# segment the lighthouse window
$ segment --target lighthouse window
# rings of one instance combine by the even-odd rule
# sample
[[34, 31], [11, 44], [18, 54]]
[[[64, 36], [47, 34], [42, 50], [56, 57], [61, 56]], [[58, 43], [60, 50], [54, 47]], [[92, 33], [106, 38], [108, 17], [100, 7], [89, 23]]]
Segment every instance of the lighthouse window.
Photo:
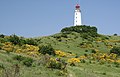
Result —
[[77, 17], [76, 18], [77, 20]]

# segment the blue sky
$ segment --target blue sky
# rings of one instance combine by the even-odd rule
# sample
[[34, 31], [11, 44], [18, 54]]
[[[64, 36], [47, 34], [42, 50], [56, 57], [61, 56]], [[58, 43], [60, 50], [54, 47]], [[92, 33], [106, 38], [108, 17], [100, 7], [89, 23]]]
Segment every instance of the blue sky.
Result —
[[73, 25], [73, 21], [75, 5], [79, 2], [81, 7], [82, 13], [82, 18], [83, 24], [88, 25], [96, 26], [98, 28], [98, 32], [101, 34], [114, 35], [112, 34], [117, 33], [119, 36], [120, 34], [120, 0], [80, 0], [80, 3], [79, 0], [0, 0], [0, 34], [11, 35], [11, 34], [15, 34], [20, 36], [29, 37], [33, 37], [51, 35], [60, 32], [61, 29], [65, 27], [71, 26]]

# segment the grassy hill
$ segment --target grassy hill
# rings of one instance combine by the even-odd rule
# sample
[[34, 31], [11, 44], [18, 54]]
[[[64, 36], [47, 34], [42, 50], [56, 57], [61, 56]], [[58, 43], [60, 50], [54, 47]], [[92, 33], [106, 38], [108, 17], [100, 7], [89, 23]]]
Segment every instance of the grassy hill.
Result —
[[52, 45], [54, 49], [59, 50], [61, 50], [65, 52], [72, 52], [76, 54], [82, 55], [86, 53], [85, 51], [88, 50], [93, 49], [97, 49], [101, 52], [109, 52], [112, 47], [116, 46], [120, 46], [120, 36], [116, 36], [102, 35], [98, 34], [98, 36], [96, 37], [92, 37], [92, 36], [88, 34], [88, 35], [84, 33], [80, 33], [72, 31], [71, 33], [65, 33], [61, 32], [53, 35], [39, 38], [35, 39], [37, 40], [39, 45], [43, 45], [48, 44]]
[[[80, 26], [82, 27], [76, 26], [78, 27], [73, 27], [63, 28], [60, 33], [48, 36], [33, 38], [29, 38], [19, 37], [15, 35], [8, 36], [2, 35], [0, 35], [0, 77], [119, 77], [120, 73], [120, 57], [119, 53], [120, 41], [120, 36], [115, 35], [111, 36], [107, 35], [102, 35], [97, 33], [97, 28], [88, 26]], [[119, 49], [114, 51], [118, 51], [118, 53], [114, 53], [113, 51], [116, 46]], [[112, 51], [113, 53], [110, 52]]]

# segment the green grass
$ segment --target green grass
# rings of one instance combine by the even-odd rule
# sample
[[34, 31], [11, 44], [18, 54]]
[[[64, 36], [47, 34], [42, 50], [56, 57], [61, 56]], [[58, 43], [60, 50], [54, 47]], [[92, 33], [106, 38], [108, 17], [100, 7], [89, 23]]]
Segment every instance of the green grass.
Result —
[[[106, 64], [101, 65], [96, 63], [95, 64], [85, 63], [79, 63], [79, 65], [77, 66], [69, 66], [68, 64], [67, 69], [67, 76], [59, 76], [59, 74], [61, 70], [46, 68], [46, 67], [41, 65], [37, 66], [37, 65], [31, 67], [27, 67], [23, 65], [20, 63], [19, 62], [20, 68], [20, 77], [119, 77], [120, 75], [120, 67], [114, 67], [112, 63], [111, 66], [108, 66], [109, 64], [108, 65]], [[18, 55], [13, 53], [8, 54], [4, 53], [6, 52], [0, 51], [0, 64], [4, 64], [5, 68], [10, 68], [8, 69], [14, 70], [13, 66], [15, 63], [19, 63], [18, 62], [13, 60], [12, 57], [16, 55]]]
[[[59, 76], [59, 74], [60, 70], [55, 69], [51, 69], [46, 67], [42, 65], [38, 65], [34, 64], [34, 66], [28, 67], [27, 67], [21, 63], [19, 63], [19, 62], [14, 60], [13, 58], [16, 54], [17, 55], [19, 54], [12, 53], [8, 54], [4, 51], [0, 51], [0, 65], [3, 65], [4, 66], [7, 71], [8, 69], [8, 72], [13, 73], [14, 73], [15, 68], [14, 67], [15, 64], [19, 64], [20, 70], [20, 77], [65, 77], [63, 76]], [[3, 77], [3, 73], [2, 75], [0, 70], [0, 77]], [[12, 75], [8, 77], [14, 77]], [[1, 68], [0, 68], [1, 71], [3, 69]]]
[[78, 67], [68, 67], [69, 71], [73, 76], [74, 77], [119, 77], [120, 73], [119, 74], [120, 68], [113, 67], [109, 67], [104, 65], [94, 64], [80, 64], [80, 66]]
[[[49, 36], [38, 38], [36, 39], [39, 40], [40, 38], [40, 41], [38, 41], [39, 45], [44, 45], [48, 44], [52, 45], [54, 49], [59, 50], [61, 50], [67, 52], [72, 52], [76, 54], [82, 55], [85, 54], [85, 50], [88, 49], [86, 50], [91, 50], [88, 48], [81, 48], [80, 45], [82, 42], [91, 42], [93, 46], [93, 48], [95, 48], [99, 50], [101, 52], [108, 52], [110, 51], [110, 47], [109, 49], [105, 44], [105, 42], [96, 42], [94, 37], [93, 40], [94, 41], [90, 41], [81, 37], [80, 34], [81, 33], [76, 33], [74, 32], [70, 34], [67, 34], [67, 38], [63, 37], [62, 38], [62, 33], [60, 33]], [[112, 36], [102, 35], [99, 37], [97, 38], [103, 39], [105, 39], [100, 41], [108, 40], [120, 40], [120, 36]], [[120, 46], [120, 43], [115, 42], [117, 43], [111, 42], [107, 42], [106, 44], [114, 46]], [[60, 38], [55, 38], [56, 36]], [[107, 37], [108, 39], [105, 38]]]
[[[18, 55], [17, 53], [13, 53], [13, 52], [9, 54], [2, 50], [0, 50], [0, 65], [2, 65], [7, 69], [15, 70], [14, 66], [15, 64], [19, 64], [20, 68], [20, 77], [119, 77], [120, 75], [120, 67], [115, 67], [115, 65], [111, 63], [111, 64], [106, 63], [101, 65], [98, 63], [97, 62], [93, 64], [88, 62], [84, 63], [80, 63], [76, 66], [73, 66], [67, 65], [67, 74], [65, 75], [60, 76], [61, 72], [63, 72], [63, 70], [54, 69], [48, 68], [47, 67], [43, 65], [39, 65], [37, 64], [40, 58], [36, 58], [30, 57], [33, 58], [35, 61], [33, 65], [34, 66], [28, 67], [26, 66], [22, 64], [22, 63], [15, 60], [12, 58], [16, 55]], [[94, 41], [97, 39], [92, 37], [93, 41], [89, 41], [92, 39], [90, 38], [89, 40], [87, 39], [82, 38], [80, 33], [74, 33], [76, 32], [69, 34], [67, 34], [67, 37], [63, 37], [62, 34], [63, 33], [60, 33], [49, 36], [34, 38], [34, 39], [38, 41], [36, 42], [40, 45], [38, 46], [46, 45], [50, 44], [56, 50], [60, 50], [66, 52], [73, 52], [71, 53], [81, 56], [79, 55], [89, 54], [91, 53], [91, 49], [98, 49], [99, 51], [100, 52], [105, 53], [109, 53], [109, 52], [111, 48], [109, 48], [105, 45], [106, 43], [111, 45], [114, 46], [120, 46], [120, 42], [100, 42]], [[120, 36], [112, 36], [102, 35], [99, 37], [97, 38], [104, 39], [100, 41], [109, 40], [120, 40]], [[83, 42], [89, 42], [94, 46], [90, 48], [81, 48], [81, 45], [79, 45]], [[29, 56], [22, 54], [21, 54], [20, 55], [27, 57]], [[63, 57], [62, 58], [66, 60], [69, 58]], [[1, 71], [0, 72], [0, 77], [4, 77], [1, 75]], [[14, 73], [14, 71], [9, 71], [12, 73]], [[105, 39], [106, 36], [109, 39]], [[88, 50], [88, 52], [85, 52], [85, 50]], [[2, 70], [2, 68], [0, 68], [0, 70]], [[57, 57], [56, 55], [55, 58]]]

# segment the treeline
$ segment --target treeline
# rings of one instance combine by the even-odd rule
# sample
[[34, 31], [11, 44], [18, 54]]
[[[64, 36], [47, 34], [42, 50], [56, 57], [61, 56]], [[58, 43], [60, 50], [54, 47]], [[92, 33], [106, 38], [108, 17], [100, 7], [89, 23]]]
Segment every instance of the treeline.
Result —
[[9, 36], [8, 36], [1, 34], [0, 35], [0, 42], [2, 43], [7, 42], [11, 42], [15, 45], [23, 45], [23, 44], [36, 45], [34, 46], [38, 45], [36, 41], [37, 40], [35, 40], [31, 38], [27, 38], [29, 39], [22, 37], [20, 37], [14, 34]]
[[63, 33], [68, 33], [75, 32], [83, 34], [86, 34], [91, 36], [94, 37], [98, 35], [97, 30], [97, 29], [98, 28], [89, 26], [83, 25], [79, 26], [75, 26], [63, 28], [61, 31]]

